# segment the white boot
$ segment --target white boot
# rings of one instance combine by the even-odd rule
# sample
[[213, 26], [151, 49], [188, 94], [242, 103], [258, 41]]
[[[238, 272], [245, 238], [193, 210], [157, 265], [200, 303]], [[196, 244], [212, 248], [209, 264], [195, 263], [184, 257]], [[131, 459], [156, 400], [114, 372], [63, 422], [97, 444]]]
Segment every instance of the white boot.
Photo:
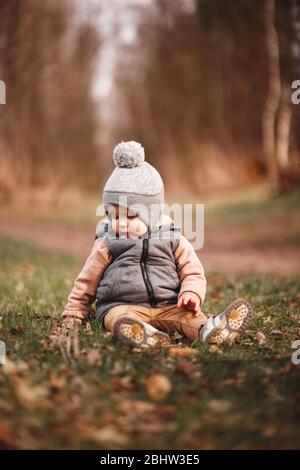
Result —
[[222, 343], [225, 341], [232, 341], [237, 337], [240, 332], [244, 330], [249, 323], [253, 315], [253, 308], [245, 299], [238, 299], [233, 302], [220, 313], [217, 316], [209, 318], [205, 325], [200, 329], [199, 338], [206, 343]]

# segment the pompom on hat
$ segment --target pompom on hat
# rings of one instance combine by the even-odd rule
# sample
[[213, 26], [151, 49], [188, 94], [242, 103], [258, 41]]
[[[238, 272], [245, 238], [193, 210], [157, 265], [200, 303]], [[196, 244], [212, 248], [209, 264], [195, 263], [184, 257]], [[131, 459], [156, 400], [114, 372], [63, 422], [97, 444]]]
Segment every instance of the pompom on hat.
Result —
[[145, 161], [145, 154], [144, 149], [140, 143], [133, 141], [121, 142], [115, 146], [113, 152], [113, 160], [116, 167], [107, 181], [104, 188], [103, 196], [104, 207], [106, 211], [109, 205], [114, 204], [129, 208], [131, 213], [136, 213], [149, 228], [157, 226], [163, 209], [164, 199], [164, 185], [161, 177], [158, 171], [151, 165]]
[[139, 166], [144, 163], [145, 159], [145, 154], [144, 149], [141, 144], [134, 141], [130, 141], [126, 142], [122, 142], [116, 145], [113, 151], [113, 158], [115, 165], [119, 167], [130, 168], [134, 167]]

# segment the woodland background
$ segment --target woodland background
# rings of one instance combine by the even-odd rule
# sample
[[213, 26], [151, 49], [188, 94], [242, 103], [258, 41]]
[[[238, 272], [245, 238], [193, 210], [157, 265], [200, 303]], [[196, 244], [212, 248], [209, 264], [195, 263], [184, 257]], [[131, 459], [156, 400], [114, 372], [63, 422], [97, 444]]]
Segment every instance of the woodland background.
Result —
[[6, 83], [7, 103], [0, 106], [0, 192], [2, 199], [9, 200], [23, 189], [39, 189], [55, 196], [70, 187], [89, 192], [98, 192], [111, 170], [111, 155], [113, 147], [118, 141], [133, 139], [143, 142], [147, 158], [164, 176], [167, 190], [197, 196], [266, 181], [281, 190], [299, 183], [300, 107], [291, 102], [292, 82], [300, 78], [299, 0], [232, 0], [225, 3], [219, 0], [134, 0], [126, 2], [55, 0], [2, 0], [0, 8], [0, 78]]

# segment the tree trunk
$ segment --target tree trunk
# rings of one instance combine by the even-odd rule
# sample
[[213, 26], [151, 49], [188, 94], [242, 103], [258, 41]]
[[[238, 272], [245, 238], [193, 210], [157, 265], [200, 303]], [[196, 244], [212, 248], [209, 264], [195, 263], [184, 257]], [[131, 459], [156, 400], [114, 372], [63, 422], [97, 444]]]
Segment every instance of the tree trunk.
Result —
[[275, 24], [275, 0], [266, 0], [265, 7], [265, 19], [266, 40], [268, 60], [269, 84], [269, 89], [263, 114], [263, 121], [262, 125], [263, 135], [263, 148], [267, 164], [269, 180], [277, 188], [279, 184], [279, 167], [276, 155], [276, 115], [279, 107], [281, 91], [280, 64], [279, 61], [279, 42]]
[[290, 132], [292, 112], [290, 104], [285, 103], [281, 105], [279, 110], [277, 127], [277, 131], [276, 152], [278, 164], [281, 172], [283, 170], [285, 173], [288, 169], [289, 165], [289, 152]]

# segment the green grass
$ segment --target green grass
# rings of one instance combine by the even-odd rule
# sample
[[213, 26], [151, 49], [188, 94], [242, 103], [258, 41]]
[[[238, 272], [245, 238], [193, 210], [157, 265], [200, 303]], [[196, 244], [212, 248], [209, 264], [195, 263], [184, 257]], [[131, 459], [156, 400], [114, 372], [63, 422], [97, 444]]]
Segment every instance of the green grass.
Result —
[[296, 189], [280, 197], [271, 197], [268, 193], [264, 195], [259, 194], [258, 199], [249, 197], [244, 200], [237, 198], [231, 201], [226, 201], [223, 203], [213, 203], [208, 202], [205, 206], [206, 223], [219, 224], [223, 222], [227, 223], [238, 224], [255, 220], [257, 222], [267, 217], [268, 218], [274, 215], [281, 214], [285, 214], [291, 211], [299, 211], [300, 205], [300, 191]]
[[[55, 328], [75, 277], [81, 267], [79, 260], [0, 236], [0, 338], [6, 341], [8, 364], [0, 372], [0, 447], [7, 448], [64, 449], [75, 448], [192, 449], [215, 448], [300, 448], [299, 428], [300, 410], [299, 394], [300, 366], [291, 364], [292, 342], [300, 337], [299, 279], [270, 276], [236, 278], [215, 273], [208, 276], [208, 291], [204, 312], [216, 313], [235, 297], [243, 296], [251, 300], [257, 313], [247, 333], [242, 336], [239, 343], [232, 346], [224, 345], [215, 348], [197, 343], [192, 345], [196, 355], [176, 357], [167, 352], [132, 352], [108, 336], [96, 320], [90, 319], [91, 330], [82, 327], [79, 338], [79, 357], [75, 360], [64, 347], [59, 347], [49, 339], [50, 332]], [[170, 392], [159, 400], [153, 397], [147, 381], [152, 374], [160, 374], [169, 379], [172, 386]], [[173, 338], [178, 347], [189, 344], [182, 338]], [[259, 331], [267, 338], [260, 345], [256, 337]]]

